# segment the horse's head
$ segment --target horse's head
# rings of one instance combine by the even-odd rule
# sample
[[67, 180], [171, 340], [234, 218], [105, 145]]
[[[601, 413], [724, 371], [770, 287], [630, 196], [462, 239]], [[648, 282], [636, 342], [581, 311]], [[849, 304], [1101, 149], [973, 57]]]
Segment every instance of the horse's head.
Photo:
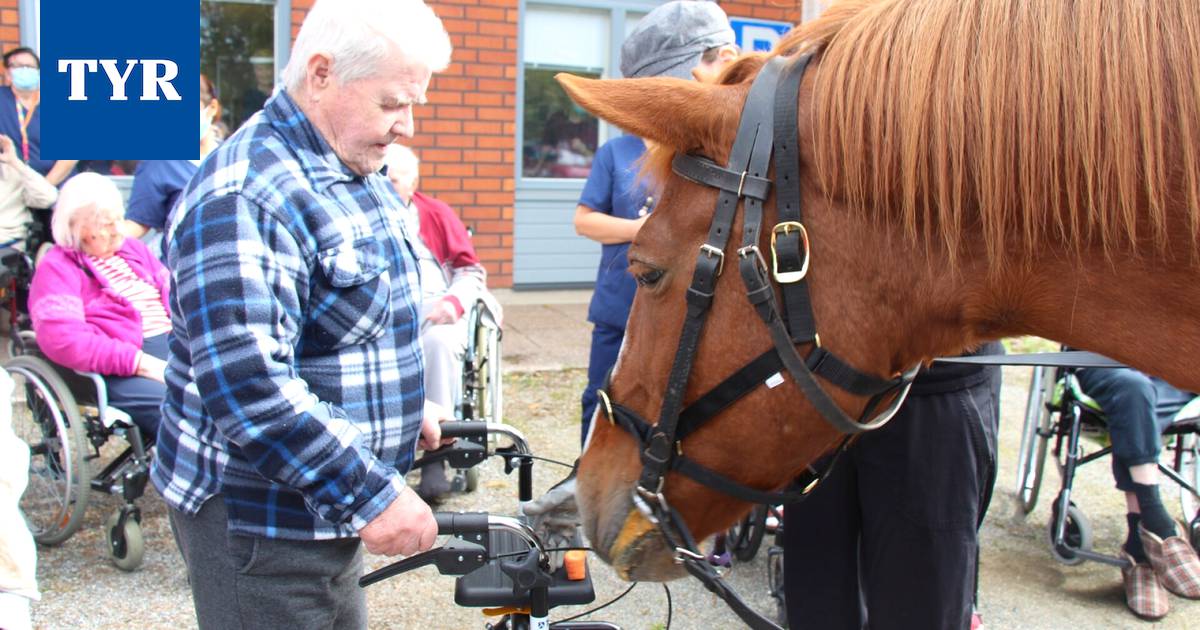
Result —
[[[630, 271], [639, 283], [621, 353], [598, 409], [581, 463], [577, 494], [592, 547], [630, 580], [672, 579], [682, 574], [667, 543], [647, 515], [635, 507], [634, 491], [642, 471], [642, 445], [613, 421], [611, 406], [618, 404], [653, 424], [660, 416], [687, 309], [686, 295], [713, 219], [719, 190], [681, 177], [665, 166], [675, 153], [701, 155], [723, 165], [729, 157], [751, 81], [764, 63], [748, 58], [729, 70], [720, 86], [665, 78], [599, 81], [559, 75], [564, 88], [581, 106], [652, 143], [646, 169], [662, 186], [660, 201], [629, 249]], [[838, 443], [841, 436], [800, 393], [781, 367], [674, 446], [675, 452], [740, 484], [764, 491], [780, 489]], [[823, 345], [859, 370], [886, 380], [904, 367], [880, 340], [895, 328], [879, 305], [882, 278], [862, 264], [862, 250], [846, 246], [851, 233], [883, 260], [889, 256], [885, 239], [873, 243], [870, 223], [854, 222], [849, 213], [828, 211], [833, 203], [818, 191], [814, 178], [801, 176], [802, 203], [811, 243], [813, 309]], [[772, 338], [747, 296], [735, 251], [741, 241], [743, 208], [739, 206], [710, 305], [681, 403], [688, 405], [774, 346]], [[674, 471], [663, 485], [665, 501], [676, 510], [698, 540], [730, 526], [751, 506]], [[765, 215], [758, 246], [768, 269], [773, 251], [772, 226], [777, 224], [774, 191], [765, 201]], [[825, 386], [839, 408], [856, 417], [868, 399]], [[871, 314], [871, 326], [863, 326], [863, 313]], [[832, 287], [853, 287], [834, 296]], [[814, 344], [801, 344], [801, 353], [809, 352]], [[807, 146], [801, 124], [800, 147]], [[801, 97], [800, 120], [806, 119]]]
[[[784, 177], [798, 183], [810, 265], [806, 280], [821, 346], [868, 380], [889, 380], [918, 362], [1000, 336], [1034, 334], [1100, 352], [1190, 389], [1200, 387], [1191, 358], [1200, 350], [1195, 275], [1200, 248], [1200, 168], [1193, 149], [1200, 140], [1200, 107], [1189, 79], [1200, 67], [1200, 5], [1191, 3], [1112, 3], [1038, 2], [999, 5], [986, 0], [846, 1], [788, 34], [777, 50], [817, 54], [796, 96], [797, 164], [791, 172], [766, 172], [773, 185], [763, 201], [761, 229], [743, 242], [744, 201], [714, 248], [709, 244], [720, 183], [693, 170], [686, 179], [667, 166], [676, 154], [702, 155], [722, 166], [732, 155], [753, 78], [765, 72], [762, 58], [743, 58], [715, 85], [664, 78], [606, 81], [559, 77], [571, 97], [594, 114], [652, 142], [647, 169], [662, 187], [657, 207], [630, 247], [630, 271], [640, 280], [622, 349], [581, 461], [577, 495], [593, 548], [629, 579], [667, 579], [681, 574], [659, 528], [649, 520], [664, 505], [698, 537], [705, 537], [733, 523], [749, 506], [711, 487], [716, 475], [759, 491], [778, 489], [838, 443], [840, 435], [827, 421], [830, 408], [858, 417], [872, 402], [821, 373], [819, 381], [832, 400], [822, 401], [791, 366], [731, 400], [713, 405], [706, 393], [780, 342], [777, 326], [771, 333], [747, 295], [745, 260], [773, 259]], [[695, 271], [711, 273], [711, 308], [693, 349], [678, 351]], [[656, 438], [676, 408], [703, 399], [715, 413], [676, 444]], [[763, 182], [733, 172], [720, 177], [740, 195]], [[685, 377], [670, 378], [677, 355], [694, 357]], [[711, 471], [707, 476], [668, 463], [680, 456]], [[816, 344], [802, 335], [794, 348], [812, 358]], [[754, 299], [780, 291], [779, 277]]]

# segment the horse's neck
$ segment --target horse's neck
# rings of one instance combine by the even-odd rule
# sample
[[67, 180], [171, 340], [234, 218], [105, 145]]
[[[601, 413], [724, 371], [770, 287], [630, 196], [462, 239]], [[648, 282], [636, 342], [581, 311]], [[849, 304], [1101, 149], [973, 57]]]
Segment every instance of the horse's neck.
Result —
[[954, 353], [988, 340], [1017, 335], [1035, 335], [1101, 353], [1194, 391], [1200, 391], [1200, 370], [1195, 370], [1191, 358], [1200, 354], [1200, 289], [1197, 285], [1197, 264], [1187, 259], [1164, 263], [1149, 250], [1141, 255], [1115, 254], [1110, 264], [1101, 251], [1067, 254], [1064, 247], [1048, 244], [1041, 250], [1053, 253], [998, 273], [990, 273], [982, 252], [967, 250], [953, 263], [938, 254], [929, 254], [895, 231], [837, 213], [814, 213], [814, 235], [813, 290], [821, 336], [855, 365], [878, 372], [901, 370], [919, 361]]
[[1098, 352], [1168, 380], [1185, 390], [1200, 391], [1200, 371], [1195, 370], [1194, 357], [1200, 356], [1200, 291], [1197, 286], [1197, 268], [1186, 260], [1175, 264], [1161, 264], [1152, 260], [1132, 261], [1125, 259], [1112, 265], [1098, 256], [1083, 264], [1067, 261], [1043, 263], [1032, 281], [1043, 287], [1048, 295], [1038, 298], [1027, 294], [1027, 332]]
[[913, 325], [913, 334], [919, 337], [921, 331], [942, 345], [933, 354], [945, 354], [947, 340], [960, 339], [962, 345], [972, 345], [984, 340], [1019, 335], [1035, 335], [1097, 352], [1168, 380], [1185, 389], [1200, 391], [1200, 374], [1192, 364], [1192, 357], [1200, 356], [1200, 293], [1196, 285], [1196, 268], [1186, 262], [1174, 265], [1157, 262], [1151, 257], [1138, 259], [1119, 257], [1120, 262], [1110, 263], [1098, 251], [1092, 255], [1037, 259], [1025, 267], [988, 275], [987, 269], [969, 262], [959, 273], [936, 272], [928, 277], [929, 295], [935, 300], [927, 309], [925, 319]]

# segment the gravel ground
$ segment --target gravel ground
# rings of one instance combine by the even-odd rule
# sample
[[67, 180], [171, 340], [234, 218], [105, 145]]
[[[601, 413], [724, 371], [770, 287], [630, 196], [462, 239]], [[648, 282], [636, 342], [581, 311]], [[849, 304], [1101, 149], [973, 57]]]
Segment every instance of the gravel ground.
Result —
[[[1029, 370], [1006, 368], [1001, 444], [1001, 475], [983, 534], [981, 609], [988, 628], [1187, 628], [1189, 618], [1200, 618], [1200, 604], [1172, 599], [1173, 613], [1161, 624], [1139, 622], [1125, 610], [1118, 569], [1092, 562], [1070, 568], [1053, 561], [1046, 542], [1046, 525], [1057, 476], [1048, 470], [1041, 503], [1030, 517], [1019, 518], [1011, 495]], [[93, 497], [83, 529], [59, 548], [40, 548], [39, 569], [43, 598], [34, 608], [34, 624], [40, 628], [194, 628], [195, 624], [181, 560], [175, 549], [162, 503], [151, 488], [142, 502], [147, 551], [144, 567], [133, 573], [123, 573], [108, 563], [99, 527], [119, 503], [110, 496]], [[586, 380], [580, 370], [505, 375], [506, 421], [524, 431], [536, 454], [570, 460], [577, 454], [576, 400]], [[485, 620], [477, 610], [457, 608], [453, 603], [453, 580], [427, 568], [370, 587], [368, 598], [372, 628], [481, 628]], [[1084, 468], [1076, 484], [1079, 505], [1092, 520], [1098, 550], [1114, 552], [1124, 534], [1123, 500], [1112, 488], [1107, 462]], [[675, 628], [737, 627], [737, 619], [694, 580], [672, 583]], [[596, 616], [632, 629], [662, 628], [668, 614], [662, 586], [642, 583], [628, 596]], [[510, 514], [516, 509], [516, 478], [504, 476], [500, 462], [492, 460], [481, 467], [480, 490], [448, 501], [441, 509], [484, 509]], [[729, 577], [739, 592], [759, 610], [774, 610], [766, 589], [765, 551], [754, 562], [737, 565]], [[606, 601], [626, 588], [606, 566], [592, 562], [597, 602]], [[535, 466], [535, 493], [539, 493], [563, 475], [555, 466], [540, 463]], [[387, 564], [385, 557], [368, 557], [368, 570]], [[556, 609], [555, 619], [587, 607]], [[1166, 494], [1175, 510], [1174, 494]]]

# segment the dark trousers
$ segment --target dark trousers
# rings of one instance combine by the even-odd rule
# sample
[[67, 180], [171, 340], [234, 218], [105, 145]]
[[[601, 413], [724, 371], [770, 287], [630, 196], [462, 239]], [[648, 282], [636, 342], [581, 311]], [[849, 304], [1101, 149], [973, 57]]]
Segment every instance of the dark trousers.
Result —
[[910, 396], [897, 416], [886, 427], [863, 436], [841, 459], [831, 474], [803, 503], [786, 506], [784, 531], [786, 604], [790, 628], [815, 630], [960, 629], [969, 627], [977, 574], [978, 545], [977, 532], [989, 501], [996, 473], [996, 434], [999, 411], [999, 368], [990, 368], [989, 378], [969, 388], [935, 394]]
[[624, 330], [598, 323], [594, 324], [588, 370], [588, 383], [582, 397], [581, 445], [586, 438], [598, 401], [597, 390], [603, 387], [605, 378], [615, 363], [624, 337]]
[[1169, 426], [1174, 416], [1193, 396], [1174, 387], [1160, 379], [1129, 368], [1105, 369], [1094, 368], [1077, 370], [1080, 387], [1102, 407], [1108, 422], [1108, 430], [1113, 448], [1112, 469], [1117, 488], [1124, 491], [1134, 490], [1128, 467], [1157, 461], [1161, 446], [1161, 435]]
[[[136, 425], [140, 428], [144, 440], [154, 440], [161, 417], [160, 408], [165, 396], [165, 385], [155, 380], [138, 376], [123, 377], [105, 375], [105, 380], [109, 404], [116, 407], [129, 414]], [[167, 333], [144, 339], [142, 351], [165, 361], [167, 357]]]
[[229, 532], [226, 506], [222, 496], [218, 495], [206, 501], [199, 512], [193, 516], [174, 509], [169, 510], [170, 524], [187, 568], [199, 629], [221, 630], [233, 628], [295, 630], [355, 629], [367, 627], [365, 591], [356, 583], [363, 570], [358, 538], [315, 541], [298, 541], [246, 536]]

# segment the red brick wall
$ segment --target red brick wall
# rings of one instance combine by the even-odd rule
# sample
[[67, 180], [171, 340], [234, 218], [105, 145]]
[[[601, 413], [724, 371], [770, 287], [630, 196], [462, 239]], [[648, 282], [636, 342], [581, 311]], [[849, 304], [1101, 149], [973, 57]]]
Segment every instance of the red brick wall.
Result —
[[[20, 44], [18, 0], [0, 0], [0, 52], [6, 52], [21, 45]], [[8, 82], [7, 73], [3, 73], [3, 77], [0, 77], [0, 82], [7, 86]]]
[[[474, 232], [474, 244], [489, 273], [491, 287], [510, 287], [513, 275], [514, 175], [518, 155], [515, 147], [516, 123], [517, 36], [519, 25], [518, 0], [428, 0], [449, 31], [454, 49], [451, 67], [433, 78], [429, 92], [430, 104], [417, 110], [416, 133], [411, 143], [421, 158], [422, 190], [450, 204]], [[728, 15], [792, 22], [799, 22], [802, 3], [779, 0], [743, 0], [721, 3]], [[313, 0], [292, 0], [292, 34], [293, 40]], [[15, 4], [16, 0], [0, 0], [0, 7]]]
[[[508, 287], [512, 285], [516, 106], [518, 0], [435, 0], [428, 2], [449, 32], [454, 49], [450, 68], [434, 76], [429, 89], [429, 105], [417, 108], [415, 137], [410, 141], [421, 159], [421, 190], [450, 204], [474, 232], [473, 241], [479, 255], [488, 270], [490, 287]], [[293, 0], [292, 34], [294, 38], [313, 0]]]
[[794, 23], [799, 23], [801, 19], [802, 5], [801, 0], [795, 0], [791, 2], [783, 1], [762, 0], [758, 1], [750, 0], [720, 1], [721, 6], [729, 16], [734, 17], [755, 18], [760, 19]]

